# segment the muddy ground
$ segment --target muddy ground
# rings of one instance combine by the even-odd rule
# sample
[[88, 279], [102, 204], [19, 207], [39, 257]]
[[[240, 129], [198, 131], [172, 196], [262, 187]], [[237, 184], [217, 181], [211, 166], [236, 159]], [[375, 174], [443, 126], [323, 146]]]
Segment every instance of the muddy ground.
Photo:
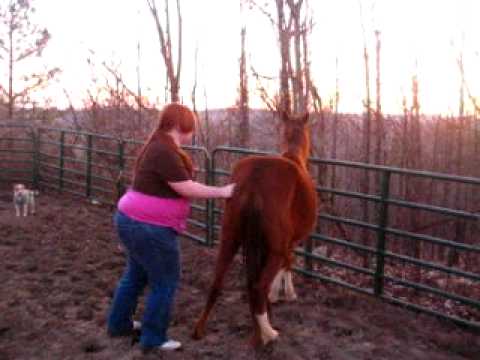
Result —
[[[106, 314], [115, 286], [124, 266], [124, 255], [117, 249], [116, 237], [112, 230], [110, 209], [89, 204], [85, 199], [43, 193], [38, 197], [39, 209], [35, 217], [15, 218], [9, 192], [3, 191], [0, 196], [0, 360], [13, 359], [250, 359], [319, 359], [323, 360], [402, 359], [430, 359], [441, 360], [480, 359], [480, 336], [426, 315], [421, 315], [332, 286], [295, 277], [299, 300], [295, 303], [280, 303], [273, 307], [273, 324], [281, 333], [279, 340], [271, 346], [258, 350], [251, 349], [248, 342], [251, 324], [243, 288], [244, 282], [240, 258], [227, 278], [225, 290], [211, 317], [207, 327], [207, 335], [202, 341], [192, 341], [190, 337], [193, 325], [203, 306], [215, 263], [216, 250], [203, 247], [182, 238], [182, 282], [178, 293], [170, 336], [183, 342], [184, 348], [176, 353], [143, 355], [131, 338], [108, 338], [105, 329]], [[141, 306], [137, 319], [141, 319]]]

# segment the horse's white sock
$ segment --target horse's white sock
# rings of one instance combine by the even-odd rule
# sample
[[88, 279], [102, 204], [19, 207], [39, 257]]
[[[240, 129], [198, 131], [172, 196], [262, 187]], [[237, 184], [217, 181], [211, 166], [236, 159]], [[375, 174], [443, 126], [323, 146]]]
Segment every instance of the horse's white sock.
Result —
[[255, 315], [260, 328], [262, 340], [264, 344], [266, 344], [271, 341], [275, 340], [279, 335], [278, 331], [272, 328], [272, 327], [268, 319], [268, 315], [265, 311], [265, 313], [259, 315]]
[[284, 274], [285, 280], [285, 294], [286, 300], [291, 301], [293, 301], [297, 299], [297, 295], [294, 288], [292, 277], [292, 272], [290, 271], [285, 271], [285, 276]]
[[283, 278], [283, 273], [284, 273], [283, 269], [280, 269], [274, 279], [270, 287], [269, 295], [268, 297], [270, 302], [273, 303], [277, 302], [279, 298], [279, 294], [282, 286]]
[[35, 214], [35, 202], [34, 193], [35, 192], [31, 191], [29, 200], [30, 212], [31, 214]]

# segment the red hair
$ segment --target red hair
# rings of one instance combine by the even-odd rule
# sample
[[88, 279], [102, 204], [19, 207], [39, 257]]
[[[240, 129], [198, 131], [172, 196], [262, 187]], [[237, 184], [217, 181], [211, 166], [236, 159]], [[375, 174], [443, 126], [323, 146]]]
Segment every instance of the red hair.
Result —
[[159, 130], [167, 132], [175, 128], [183, 133], [187, 133], [192, 132], [195, 128], [196, 121], [196, 117], [194, 113], [187, 107], [183, 105], [175, 103], [171, 103], [173, 104], [166, 105], [162, 111], [162, 112], [158, 126], [157, 131]]
[[[175, 129], [182, 133], [188, 133], [194, 131], [197, 119], [196, 115], [186, 106], [176, 103], [172, 103], [165, 106], [162, 110], [158, 124], [156, 128], [152, 132], [140, 150], [135, 163], [133, 178], [134, 179], [141, 159], [142, 159], [149, 145], [153, 141], [159, 141], [165, 143], [167, 138], [166, 137], [168, 132]], [[188, 154], [179, 147], [175, 146], [175, 150], [181, 157], [187, 170], [192, 176], [193, 172], [193, 164]]]

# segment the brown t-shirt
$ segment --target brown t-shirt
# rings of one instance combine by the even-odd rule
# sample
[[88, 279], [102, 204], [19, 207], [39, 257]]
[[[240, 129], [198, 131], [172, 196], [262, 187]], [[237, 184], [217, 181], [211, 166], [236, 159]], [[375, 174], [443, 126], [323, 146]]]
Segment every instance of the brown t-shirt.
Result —
[[167, 198], [177, 198], [182, 197], [170, 187], [167, 182], [176, 182], [190, 180], [191, 176], [180, 155], [175, 148], [176, 146], [172, 140], [162, 141], [157, 141], [153, 140], [148, 146], [140, 161], [136, 175], [134, 177], [133, 190], [149, 195]]

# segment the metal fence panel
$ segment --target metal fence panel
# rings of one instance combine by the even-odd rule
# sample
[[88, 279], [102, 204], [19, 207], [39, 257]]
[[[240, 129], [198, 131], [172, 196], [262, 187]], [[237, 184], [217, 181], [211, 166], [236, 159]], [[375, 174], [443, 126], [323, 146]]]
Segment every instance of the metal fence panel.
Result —
[[[480, 323], [467, 317], [453, 316], [442, 310], [429, 307], [424, 299], [442, 298], [478, 312], [480, 302], [464, 293], [457, 293], [453, 287], [437, 285], [429, 276], [438, 276], [479, 287], [480, 277], [477, 268], [466, 268], [469, 262], [464, 260], [463, 268], [452, 260], [462, 256], [466, 259], [477, 259], [480, 248], [472, 237], [478, 230], [480, 215], [466, 208], [455, 208], [438, 203], [431, 203], [403, 197], [398, 185], [404, 178], [414, 178], [431, 183], [435, 181], [451, 183], [457, 186], [470, 187], [469, 191], [480, 190], [480, 179], [352, 162], [313, 158], [309, 161], [313, 179], [317, 178], [317, 194], [326, 205], [318, 215], [318, 225], [304, 245], [296, 249], [297, 265], [296, 271], [303, 275], [376, 297], [385, 301], [445, 318], [466, 326], [480, 329]], [[115, 205], [119, 175], [123, 174], [127, 179], [131, 177], [135, 156], [142, 142], [85, 132], [43, 127], [36, 129], [21, 125], [0, 125], [0, 182], [20, 181], [95, 200], [104, 204]], [[233, 164], [243, 156], [273, 154], [238, 148], [218, 147], [210, 154], [202, 147], [188, 146], [183, 149], [189, 153], [197, 166], [197, 180], [207, 184], [220, 185], [227, 182]], [[222, 212], [216, 200], [195, 200], [193, 204], [186, 237], [203, 244], [211, 246], [218, 242]], [[439, 227], [438, 232], [402, 228], [398, 220], [401, 216], [431, 218], [432, 228]], [[356, 179], [369, 172], [378, 185], [374, 192], [365, 193]], [[402, 248], [409, 247], [448, 255], [448, 262], [441, 263], [429, 254], [429, 258], [422, 258], [423, 253], [402, 252]], [[354, 217], [366, 203], [371, 215], [367, 219]], [[407, 302], [401, 291], [415, 295]], [[439, 221], [431, 216], [439, 216], [446, 220]], [[453, 238], [446, 238], [444, 234], [454, 234]], [[327, 182], [329, 171], [333, 174]], [[404, 275], [413, 273], [413, 278]]]
[[[470, 211], [426, 204], [397, 198], [391, 192], [392, 176], [404, 176], [439, 181], [444, 181], [474, 186], [480, 191], [480, 179], [441, 174], [423, 171], [417, 171], [345, 161], [327, 160], [312, 158], [309, 163], [311, 168], [321, 168], [323, 172], [327, 166], [350, 169], [352, 171], [370, 171], [379, 176], [379, 193], [364, 193], [360, 191], [317, 184], [318, 197], [327, 196], [343, 197], [347, 199], [368, 202], [374, 206], [375, 218], [365, 221], [322, 211], [317, 215], [323, 231], [319, 231], [319, 226], [305, 242], [303, 247], [295, 250], [298, 265], [295, 270], [303, 275], [345, 287], [414, 310], [424, 312], [445, 318], [465, 326], [480, 329], [480, 324], [477, 320], [459, 318], [442, 311], [431, 309], [414, 301], [405, 301], [403, 297], [395, 294], [396, 285], [409, 291], [425, 293], [429, 297], [438, 297], [448, 299], [459, 305], [478, 310], [480, 306], [478, 299], [456, 294], [452, 290], [426, 285], [418, 281], [402, 279], [391, 275], [392, 269], [410, 269], [414, 266], [413, 272], [432, 270], [442, 273], [444, 277], [472, 281], [473, 286], [480, 286], [480, 275], [476, 272], [462, 270], [452, 265], [447, 265], [421, 259], [389, 250], [392, 236], [409, 239], [421, 243], [435, 244], [453, 251], [459, 250], [471, 254], [480, 251], [478, 244], [465, 244], [460, 242], [398, 228], [390, 222], [392, 212], [398, 211], [399, 207], [414, 211], [425, 211], [450, 217], [458, 221], [467, 221], [478, 222], [480, 215]], [[212, 185], [227, 182], [234, 159], [249, 155], [265, 155], [271, 153], [224, 147], [219, 147], [212, 152]], [[360, 232], [351, 232], [348, 238], [335, 238], [328, 235], [332, 228], [340, 224], [371, 233], [369, 244], [362, 244]], [[340, 252], [345, 255], [349, 253], [338, 248], [349, 249], [350, 254], [358, 253], [360, 257], [364, 256], [369, 261], [362, 263], [349, 263], [327, 253]], [[209, 226], [218, 230], [220, 226], [221, 209], [212, 206], [213, 214]], [[332, 268], [339, 268], [355, 276], [340, 276], [334, 271], [326, 271]]]

